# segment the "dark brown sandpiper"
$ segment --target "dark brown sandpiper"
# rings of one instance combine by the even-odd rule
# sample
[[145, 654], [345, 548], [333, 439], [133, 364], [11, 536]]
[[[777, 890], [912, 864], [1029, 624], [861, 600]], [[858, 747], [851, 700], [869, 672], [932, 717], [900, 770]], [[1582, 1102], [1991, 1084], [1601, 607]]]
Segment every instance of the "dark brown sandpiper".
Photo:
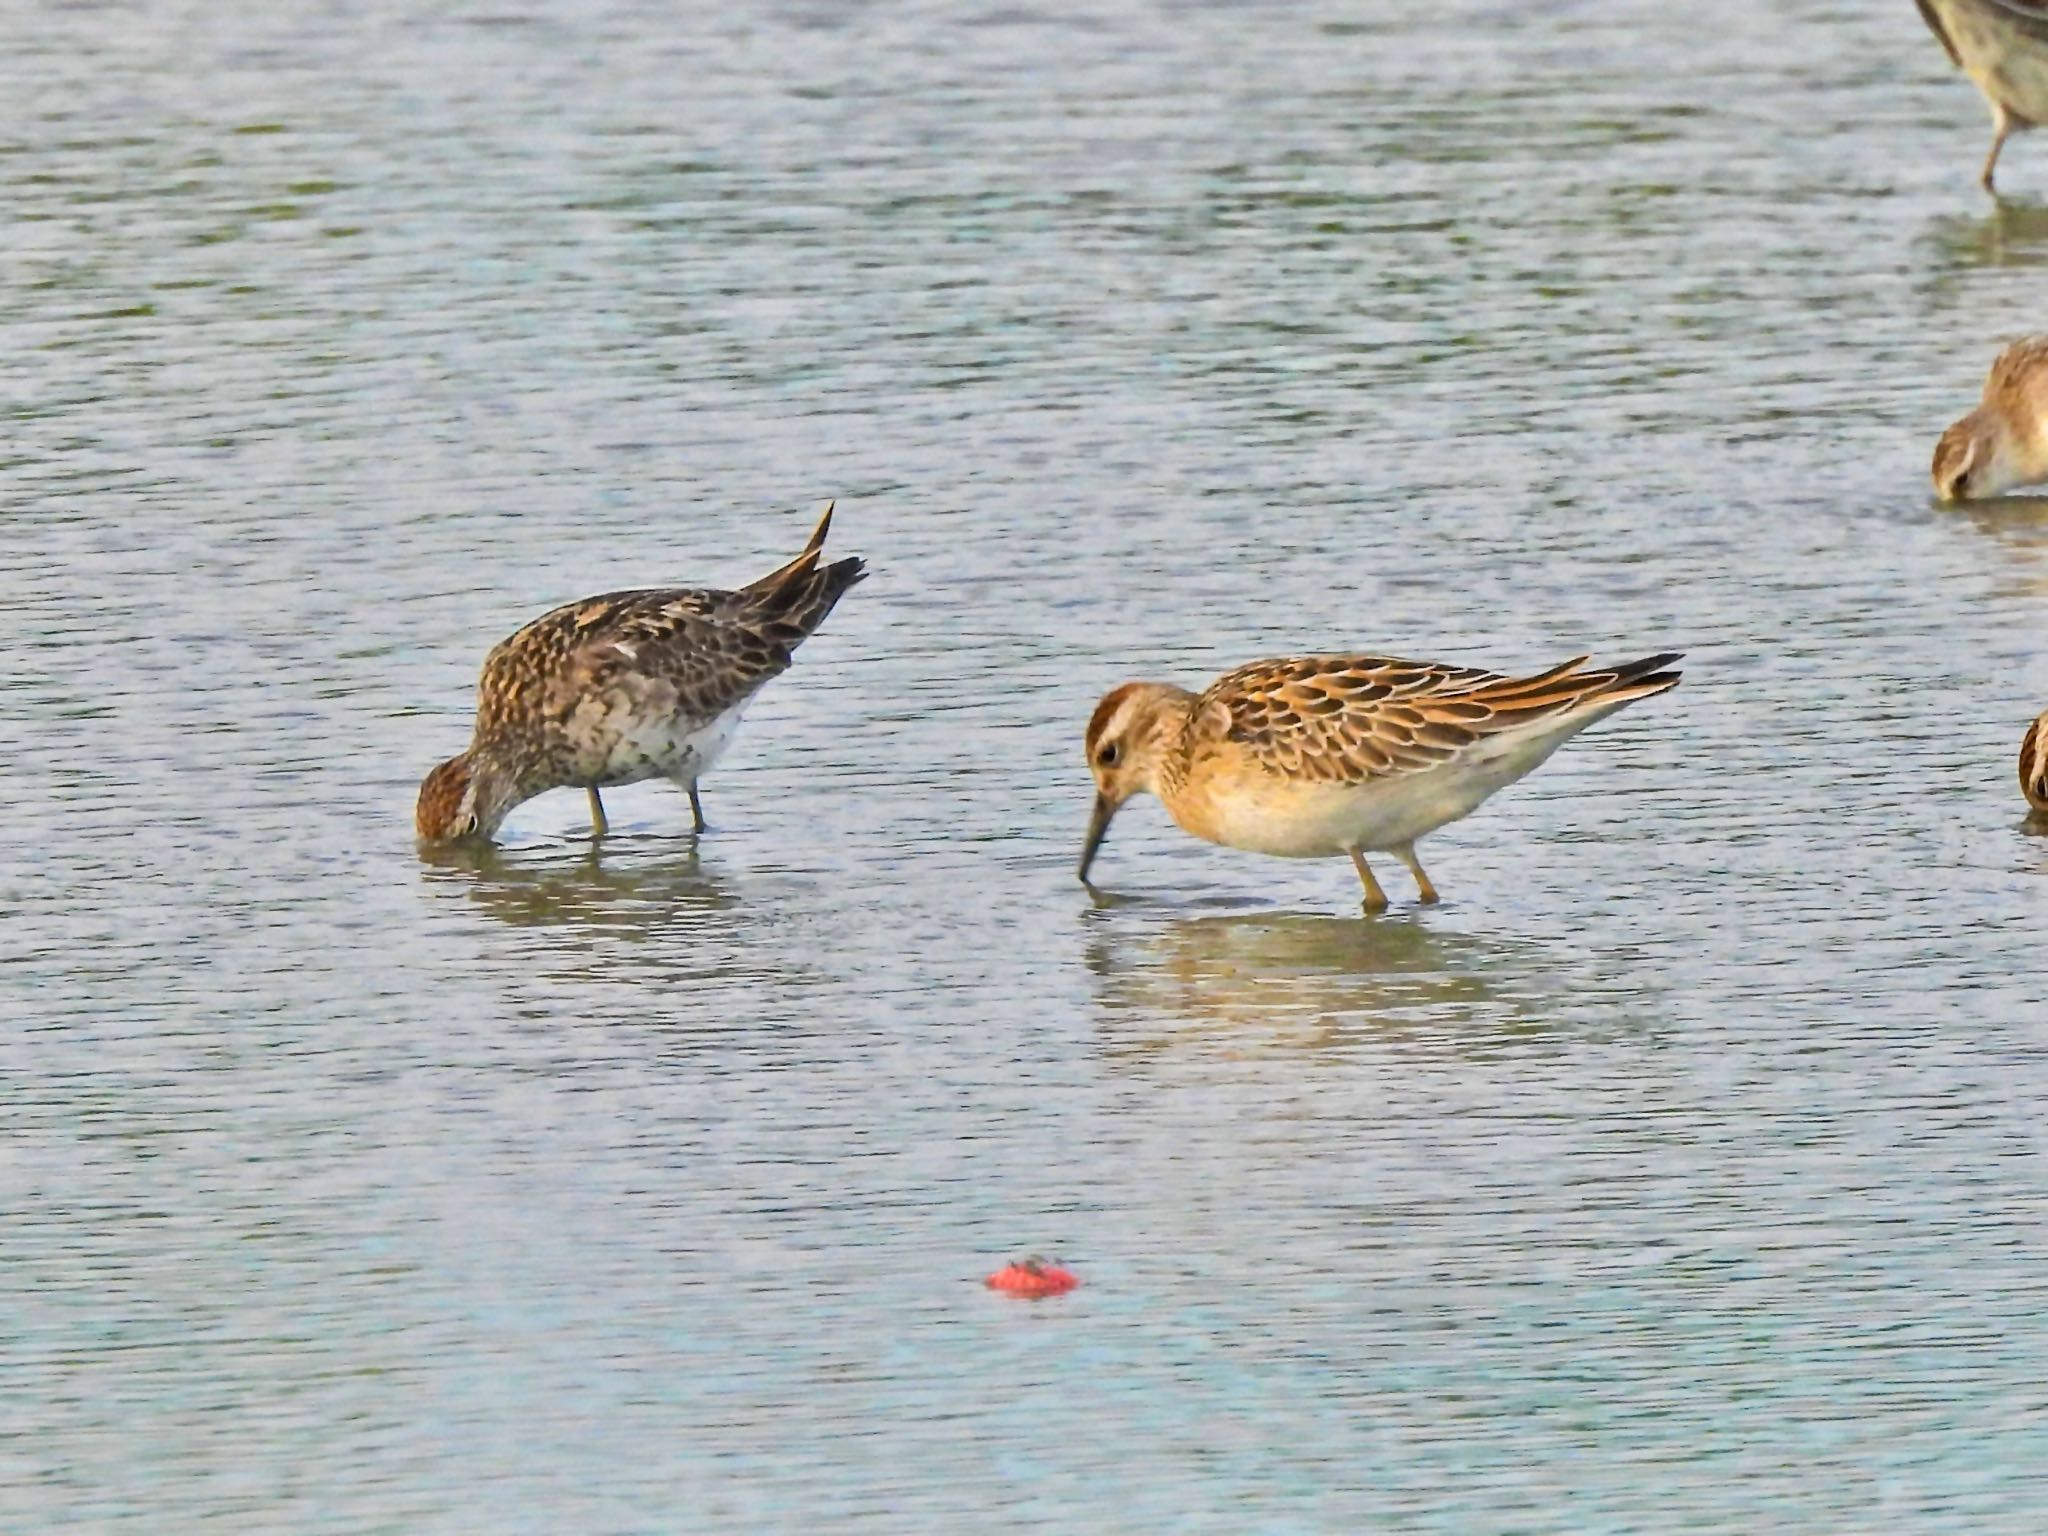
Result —
[[833, 514], [830, 504], [797, 559], [736, 591], [678, 588], [621, 591], [585, 598], [540, 616], [494, 647], [482, 666], [473, 739], [468, 749], [433, 769], [421, 786], [416, 811], [416, 832], [429, 843], [491, 837], [512, 808], [549, 789], [578, 786], [587, 790], [595, 835], [608, 829], [599, 791], [603, 787], [666, 777], [687, 791], [697, 833], [706, 829], [697, 782], [727, 747], [745, 707], [762, 686], [788, 668], [795, 648], [819, 626], [843, 594], [866, 574], [860, 558], [819, 563]]

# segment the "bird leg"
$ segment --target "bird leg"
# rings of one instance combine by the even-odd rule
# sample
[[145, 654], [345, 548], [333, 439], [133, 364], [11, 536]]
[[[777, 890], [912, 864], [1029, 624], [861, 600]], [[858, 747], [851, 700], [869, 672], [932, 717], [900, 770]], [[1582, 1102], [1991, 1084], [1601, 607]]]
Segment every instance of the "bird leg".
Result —
[[1348, 851], [1365, 889], [1364, 907], [1367, 912], [1374, 913], [1385, 910], [1389, 904], [1387, 897], [1359, 851], [1354, 849]]
[[608, 822], [597, 787], [588, 785], [587, 790], [594, 838], [602, 838], [608, 831]]
[[693, 814], [693, 833], [700, 834], [708, 829], [704, 815], [696, 781], [692, 780], [686, 786]]
[[1418, 886], [1421, 901], [1425, 904], [1434, 904], [1440, 901], [1439, 895], [1420, 863], [1412, 843], [1394, 851], [1412, 874]]
[[2003, 103], [1993, 103], [1994, 138], [1980, 175], [1980, 184], [1987, 193], [1997, 197], [1994, 181], [1995, 167], [2004, 143], [2017, 124]]

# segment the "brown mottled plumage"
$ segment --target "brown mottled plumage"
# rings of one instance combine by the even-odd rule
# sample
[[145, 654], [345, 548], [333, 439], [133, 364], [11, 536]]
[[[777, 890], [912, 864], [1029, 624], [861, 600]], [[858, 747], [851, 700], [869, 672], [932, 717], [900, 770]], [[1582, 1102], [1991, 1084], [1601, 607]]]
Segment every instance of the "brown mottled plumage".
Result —
[[1997, 356], [1989, 370], [1979, 405], [1944, 431], [1933, 455], [1932, 474], [1938, 497], [1945, 501], [1981, 499], [2048, 478], [2048, 334], [2014, 340]]
[[658, 777], [673, 778], [689, 792], [696, 831], [705, 829], [696, 782], [722, 752], [752, 694], [789, 666], [794, 649], [817, 628], [844, 592], [865, 575], [860, 559], [819, 563], [833, 512], [829, 506], [797, 559], [737, 591], [674, 588], [622, 591], [586, 598], [542, 615], [493, 648], [481, 669], [473, 744], [426, 776], [415, 811], [418, 834], [428, 841], [491, 836], [510, 809], [547, 789], [574, 785], [588, 789], [595, 832], [607, 829], [598, 789]]
[[2048, 119], [2048, 0], [1915, 0], [1921, 14], [1952, 62], [1972, 80], [1992, 110], [1995, 137], [1980, 173], [1980, 185], [1995, 196], [1995, 168], [2006, 139], [2014, 131], [2032, 127]]
[[2019, 759], [2019, 778], [2022, 790], [2030, 806], [2037, 812], [2048, 814], [2048, 713], [2044, 713], [2033, 722], [2023, 739]]
[[1583, 656], [1534, 676], [1515, 678], [1481, 669], [1370, 656], [1324, 655], [1262, 661], [1231, 671], [1198, 695], [1166, 683], [1128, 682], [1104, 696], [1089, 723], [1084, 744], [1098, 792], [1079, 871], [1084, 881], [1113, 816], [1140, 790], [1157, 794], [1183, 829], [1218, 844], [1289, 857], [1351, 856], [1365, 887], [1368, 910], [1387, 902], [1362, 854], [1391, 850], [1411, 869], [1426, 902], [1437, 897], [1413, 850], [1417, 838], [1468, 813], [1494, 792], [1530, 772], [1568, 737], [1625, 704], [1675, 686], [1674, 653], [1587, 671]]

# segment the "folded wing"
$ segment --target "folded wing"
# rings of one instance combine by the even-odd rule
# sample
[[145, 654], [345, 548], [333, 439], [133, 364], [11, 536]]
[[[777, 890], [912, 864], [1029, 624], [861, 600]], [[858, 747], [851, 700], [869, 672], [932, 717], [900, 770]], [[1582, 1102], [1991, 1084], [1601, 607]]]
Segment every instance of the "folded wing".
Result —
[[1292, 778], [1354, 784], [1421, 771], [1478, 751], [1528, 727], [1610, 709], [1675, 685], [1680, 674], [1665, 669], [1679, 657], [1668, 652], [1618, 666], [1587, 668], [1583, 655], [1534, 676], [1514, 678], [1483, 670], [1384, 657], [1339, 655], [1290, 658], [1251, 664], [1221, 678], [1204, 693], [1190, 714], [1189, 730], [1200, 738], [1233, 744], [1263, 766]]
[[[1955, 0], [1958, 5], [1974, 10], [1990, 20], [2002, 22], [2038, 41], [2048, 44], [2048, 0]], [[1921, 15], [1957, 68], [1963, 67], [1963, 59], [1933, 0], [1915, 0]]]

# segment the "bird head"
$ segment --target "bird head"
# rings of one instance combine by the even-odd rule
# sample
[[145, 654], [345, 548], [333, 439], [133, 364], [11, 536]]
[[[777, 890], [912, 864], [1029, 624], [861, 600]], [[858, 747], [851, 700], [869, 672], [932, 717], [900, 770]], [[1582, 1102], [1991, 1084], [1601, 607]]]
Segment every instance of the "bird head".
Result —
[[1084, 737], [1085, 753], [1097, 791], [1078, 872], [1083, 883], [1115, 814], [1130, 797], [1143, 791], [1157, 792], [1157, 778], [1162, 760], [1185, 721], [1192, 695], [1177, 687], [1162, 683], [1128, 682], [1106, 694], [1093, 713]]
[[422, 782], [416, 806], [415, 824], [418, 837], [426, 843], [446, 843], [472, 839], [490, 840], [504, 817], [520, 799], [503, 776], [472, 751], [459, 754], [438, 765]]

